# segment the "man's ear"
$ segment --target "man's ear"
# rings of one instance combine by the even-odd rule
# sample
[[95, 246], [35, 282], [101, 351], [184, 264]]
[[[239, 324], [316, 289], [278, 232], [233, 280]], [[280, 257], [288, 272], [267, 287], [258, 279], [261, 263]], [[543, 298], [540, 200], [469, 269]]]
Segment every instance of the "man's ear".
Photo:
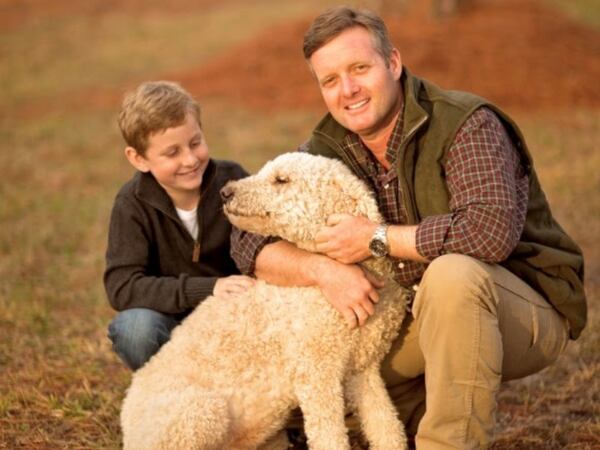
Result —
[[147, 160], [142, 155], [137, 152], [137, 150], [129, 146], [125, 148], [124, 152], [127, 159], [133, 167], [142, 172], [149, 172], [150, 170]]
[[390, 55], [389, 64], [390, 69], [394, 75], [395, 80], [399, 80], [402, 73], [402, 61], [400, 52], [397, 48], [393, 48]]

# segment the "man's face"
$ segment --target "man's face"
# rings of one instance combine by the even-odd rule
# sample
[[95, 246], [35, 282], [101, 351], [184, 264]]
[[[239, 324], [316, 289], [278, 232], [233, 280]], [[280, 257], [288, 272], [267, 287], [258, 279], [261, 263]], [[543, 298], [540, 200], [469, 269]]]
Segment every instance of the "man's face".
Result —
[[394, 49], [387, 65], [382, 55], [377, 51], [372, 36], [365, 28], [358, 26], [346, 30], [313, 53], [309, 61], [317, 79], [326, 106], [335, 119], [346, 128], [367, 139], [376, 138], [396, 117], [401, 105], [398, 82], [402, 69], [399, 51]]

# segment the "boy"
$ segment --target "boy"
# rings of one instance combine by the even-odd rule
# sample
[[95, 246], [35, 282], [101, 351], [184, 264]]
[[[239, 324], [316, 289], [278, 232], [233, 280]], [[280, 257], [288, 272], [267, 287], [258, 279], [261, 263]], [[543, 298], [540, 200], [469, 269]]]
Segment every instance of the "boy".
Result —
[[190, 94], [175, 83], [161, 81], [143, 83], [135, 91], [125, 95], [118, 123], [126, 144], [125, 157], [139, 171], [118, 192], [111, 215], [104, 282], [109, 301], [119, 313], [109, 326], [109, 335], [115, 351], [132, 370], [138, 369], [169, 339], [171, 331], [196, 305], [212, 294], [226, 297], [238, 294], [253, 284], [253, 279], [240, 275], [229, 254], [231, 226], [223, 215], [219, 192], [227, 181], [244, 177], [248, 174], [236, 163], [210, 159], [208, 147], [201, 128], [200, 107]]

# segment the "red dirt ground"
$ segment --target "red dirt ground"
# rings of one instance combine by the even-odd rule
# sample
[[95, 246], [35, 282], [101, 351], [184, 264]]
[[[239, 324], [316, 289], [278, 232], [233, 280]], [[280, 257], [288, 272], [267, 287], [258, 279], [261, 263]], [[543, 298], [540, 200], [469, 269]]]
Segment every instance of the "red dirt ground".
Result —
[[[384, 15], [393, 40], [400, 48], [404, 62], [413, 72], [447, 88], [467, 90], [489, 98], [506, 110], [552, 110], [600, 107], [600, 31], [580, 24], [540, 0], [470, 0], [462, 12], [453, 17], [435, 20], [417, 11], [402, 15], [398, 12]], [[200, 99], [213, 98], [224, 100], [231, 104], [266, 111], [308, 109], [324, 109], [318, 90], [303, 60], [301, 49], [303, 35], [311, 19], [305, 18], [273, 27], [204, 64], [181, 73], [147, 74], [147, 78], [166, 78], [179, 81]], [[17, 117], [35, 117], [54, 110], [114, 109], [122, 94], [102, 85], [67, 96], [19, 105]], [[86, 14], [102, 14], [107, 9], [100, 0], [85, 2], [43, 2], [39, 0], [23, 0], [23, 8], [15, 8], [13, 0], [0, 0], [1, 23], [11, 23], [14, 27], [21, 21], [69, 13], [63, 6], [72, 3], [75, 12]], [[110, 7], [132, 12], [141, 7], [142, 0], [105, 0]], [[166, 13], [192, 7], [193, 0], [175, 0]], [[216, 5], [215, 0], [195, 0], [194, 8]], [[159, 8], [158, 3], [153, 0], [142, 8]], [[238, 0], [220, 0], [233, 5]], [[144, 80], [131, 80], [132, 85]]]
[[[506, 109], [559, 109], [600, 106], [600, 32], [576, 23], [559, 12], [533, 0], [483, 0], [468, 2], [469, 8], [452, 18], [438, 20], [390, 15], [386, 19], [394, 43], [399, 46], [404, 62], [413, 72], [447, 88], [468, 90], [491, 99]], [[270, 29], [253, 40], [233, 49], [207, 65], [185, 73], [171, 75], [200, 97], [221, 96], [251, 107], [270, 110], [308, 108], [322, 108], [318, 90], [306, 67], [301, 52], [302, 38], [310, 20], [302, 20]]]

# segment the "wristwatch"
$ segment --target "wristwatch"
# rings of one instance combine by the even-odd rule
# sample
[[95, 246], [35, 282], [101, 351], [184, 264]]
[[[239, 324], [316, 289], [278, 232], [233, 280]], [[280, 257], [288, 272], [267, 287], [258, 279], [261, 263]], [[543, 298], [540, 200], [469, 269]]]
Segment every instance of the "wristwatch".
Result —
[[369, 249], [374, 257], [383, 257], [389, 255], [389, 246], [387, 238], [387, 233], [388, 225], [384, 224], [380, 224], [376, 229], [370, 241], [369, 245]]

